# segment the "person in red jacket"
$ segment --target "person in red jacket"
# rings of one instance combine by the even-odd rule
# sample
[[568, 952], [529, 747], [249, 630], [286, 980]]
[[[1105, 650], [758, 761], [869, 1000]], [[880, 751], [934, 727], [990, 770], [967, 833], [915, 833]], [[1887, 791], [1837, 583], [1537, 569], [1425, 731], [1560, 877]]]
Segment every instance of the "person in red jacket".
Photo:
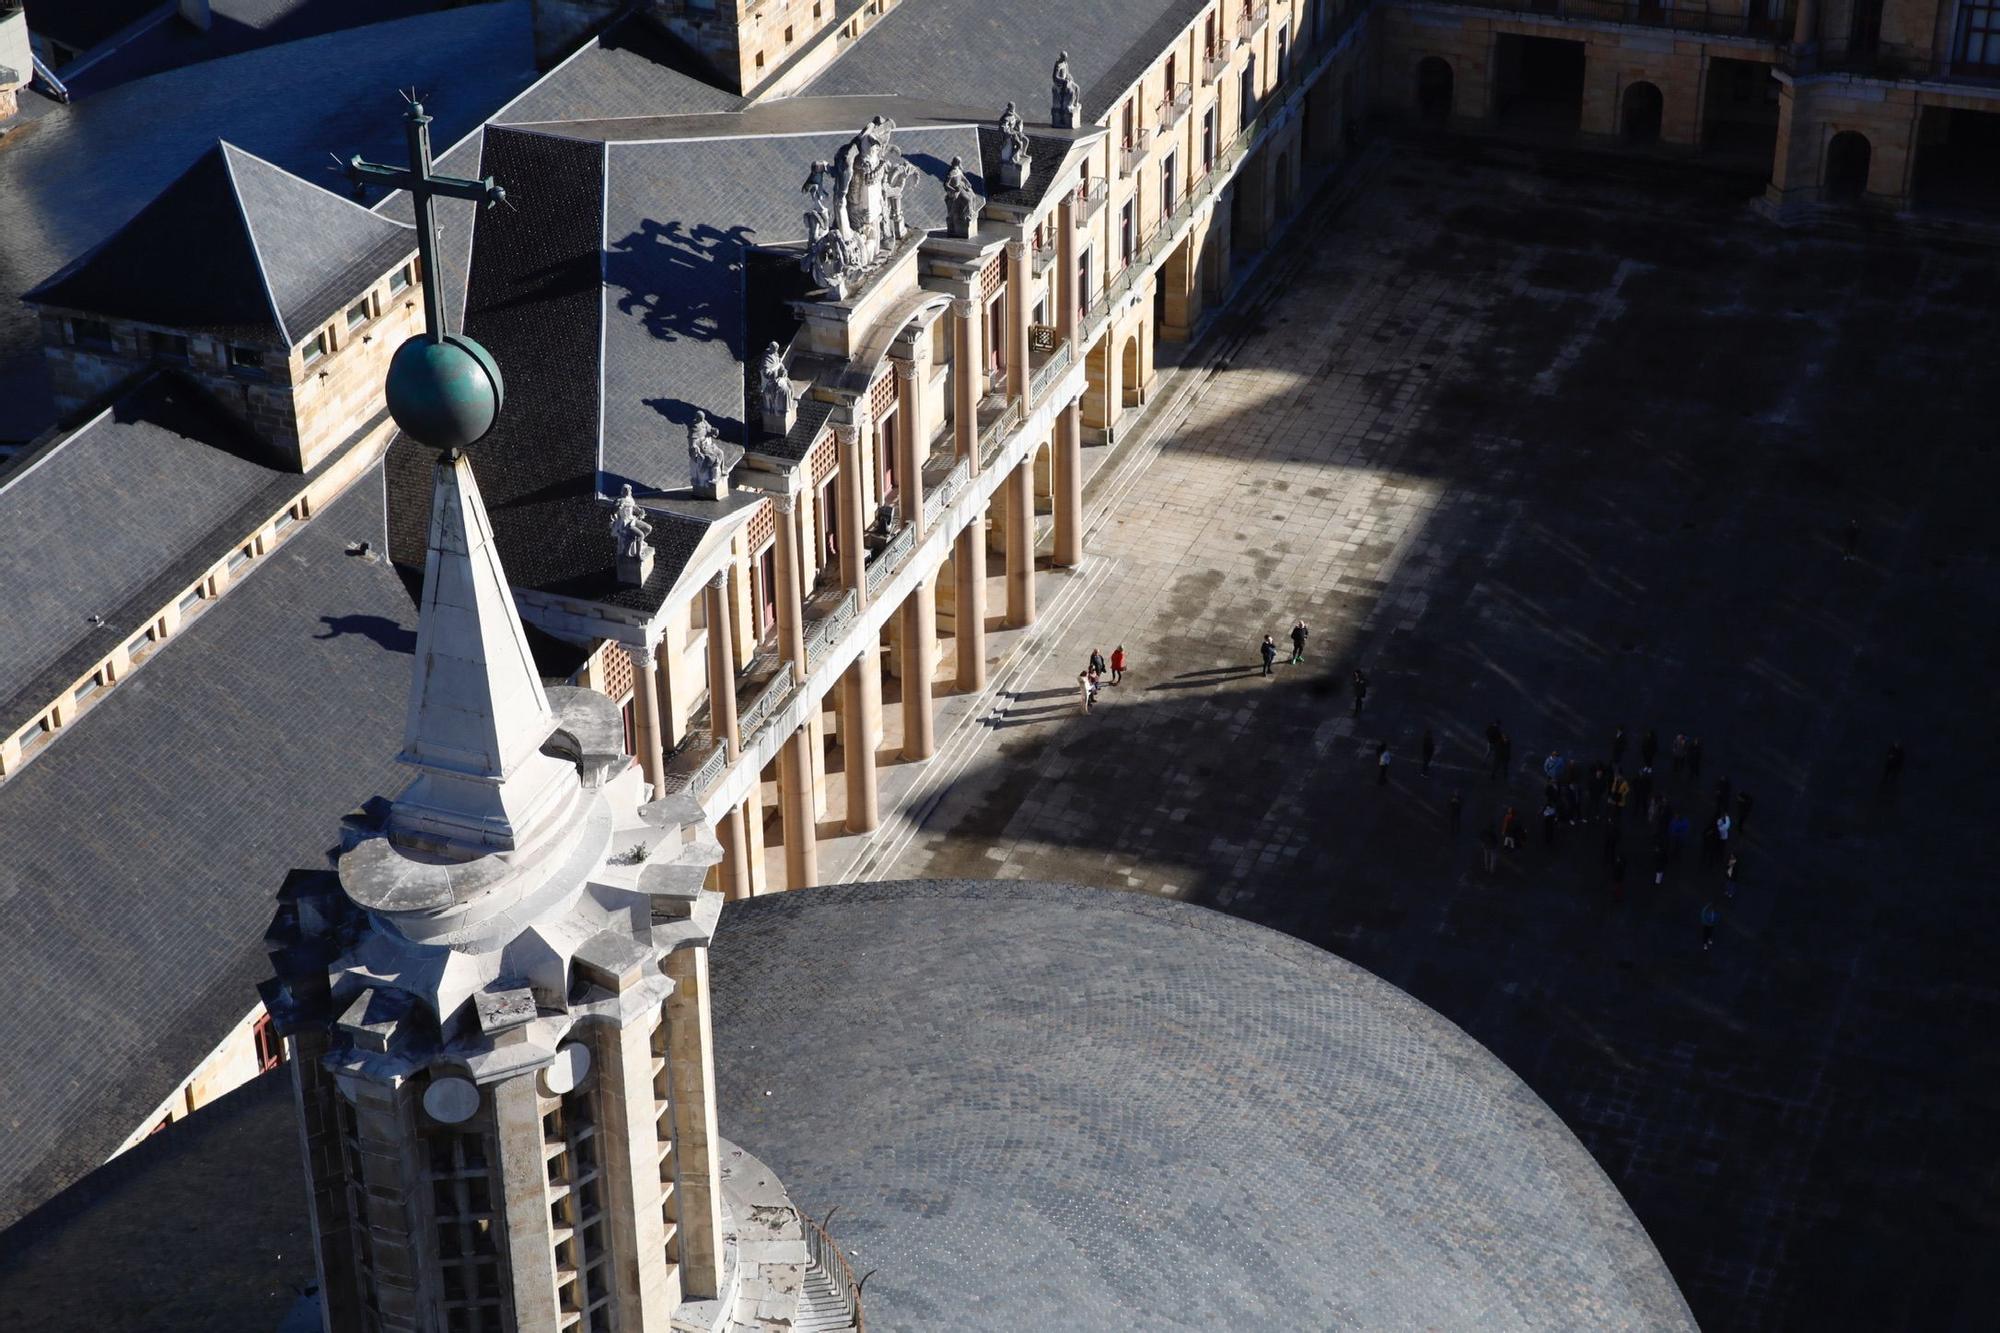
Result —
[[1111, 684], [1116, 685], [1120, 684], [1126, 668], [1125, 649], [1120, 645], [1115, 647], [1110, 659]]

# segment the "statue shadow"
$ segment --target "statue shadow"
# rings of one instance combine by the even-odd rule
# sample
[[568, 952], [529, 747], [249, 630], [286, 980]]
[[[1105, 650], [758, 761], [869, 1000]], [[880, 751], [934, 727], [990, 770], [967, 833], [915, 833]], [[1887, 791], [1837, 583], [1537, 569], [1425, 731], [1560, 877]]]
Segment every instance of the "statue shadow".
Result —
[[321, 620], [327, 631], [313, 636], [316, 640], [327, 640], [357, 634], [367, 638], [389, 651], [405, 654], [413, 653], [418, 638], [414, 630], [384, 616], [360, 614], [350, 614], [337, 616], [321, 616]]
[[[950, 161], [928, 152], [905, 152], [905, 160], [941, 185], [948, 176], [950, 171]], [[989, 191], [983, 173], [982, 162], [975, 156], [975, 160], [961, 163], [969, 182], [982, 199], [989, 197]], [[904, 192], [907, 198], [908, 192], [907, 185]]]
[[607, 248], [604, 277], [607, 285], [623, 293], [616, 301], [621, 314], [637, 318], [649, 335], [657, 339], [708, 342], [726, 339], [735, 324], [740, 297], [742, 252], [751, 242], [752, 228], [737, 226], [726, 231], [706, 225], [686, 229], [678, 220], [664, 223], [649, 219]]

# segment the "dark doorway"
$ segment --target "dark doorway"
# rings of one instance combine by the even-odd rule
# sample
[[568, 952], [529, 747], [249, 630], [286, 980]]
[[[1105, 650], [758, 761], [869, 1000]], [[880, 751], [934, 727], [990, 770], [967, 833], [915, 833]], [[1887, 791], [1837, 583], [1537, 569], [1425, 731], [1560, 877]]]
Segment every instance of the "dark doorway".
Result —
[[1505, 34], [1496, 37], [1496, 114], [1500, 122], [1521, 128], [1572, 132], [1580, 128], [1585, 68], [1585, 44], [1579, 41]]
[[1872, 146], [1864, 135], [1853, 131], [1835, 133], [1828, 145], [1823, 180], [1823, 198], [1831, 202], [1854, 202], [1866, 193]]
[[1454, 92], [1454, 75], [1451, 65], [1441, 57], [1429, 56], [1420, 61], [1416, 74], [1416, 88], [1417, 106], [1420, 118], [1426, 122], [1442, 124], [1448, 121], [1452, 113]]
[[1780, 86], [1773, 77], [1770, 64], [1713, 57], [1709, 62], [1703, 107], [1703, 147], [1715, 154], [1753, 160], [1767, 170], [1775, 152], [1779, 114]]
[[1627, 143], [1642, 145], [1656, 143], [1660, 136], [1663, 113], [1663, 96], [1657, 85], [1642, 81], [1631, 85], [1625, 90], [1621, 118], [1622, 136]]
[[2000, 214], [2000, 114], [1927, 106], [1921, 111], [1912, 193], [1912, 204], [1920, 209]]

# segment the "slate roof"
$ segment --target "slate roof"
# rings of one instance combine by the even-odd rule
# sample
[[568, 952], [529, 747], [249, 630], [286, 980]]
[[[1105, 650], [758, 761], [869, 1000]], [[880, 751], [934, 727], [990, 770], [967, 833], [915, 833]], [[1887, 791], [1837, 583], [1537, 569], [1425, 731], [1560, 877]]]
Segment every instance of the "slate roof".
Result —
[[[82, 427], [0, 473], [0, 569], [34, 573], [0, 581], [0, 735], [27, 723], [95, 661], [139, 630], [190, 581], [305, 483], [303, 477], [277, 468], [252, 434], [194, 383], [171, 374], [156, 372]], [[179, 569], [180, 557], [193, 553], [194, 568]], [[178, 576], [166, 587], [159, 582], [169, 568]], [[102, 627], [88, 621], [92, 614], [106, 618]]]
[[772, 1169], [805, 1213], [839, 1212], [833, 1234], [859, 1260], [868, 1326], [901, 1329], [1694, 1329], [1692, 1317], [1650, 1239], [1592, 1156], [1520, 1079], [1452, 1023], [1366, 971], [1302, 942], [1219, 913], [1138, 893], [1009, 882], [926, 881], [825, 887], [727, 904], [711, 953], [719, 1128]]
[[161, 8], [160, 0], [27, 0], [26, 7], [30, 31], [84, 53]]
[[985, 108], [994, 120], [1010, 99], [1029, 122], [1045, 121], [1049, 113], [1051, 71], [1059, 51], [1068, 50], [1073, 76], [1082, 87], [1084, 119], [1098, 121], [1161, 54], [1171, 36], [1196, 21], [1211, 0], [1006, 0], [918, 0], [895, 7], [855, 42], [806, 90], [814, 94], [898, 92]]
[[[15, 300], [130, 220], [221, 138], [293, 174], [339, 188], [343, 178], [330, 172], [329, 152], [395, 161], [405, 150], [397, 89], [415, 85], [425, 92], [437, 143], [453, 143], [535, 77], [530, 0], [505, 0], [307, 38], [153, 75], [51, 110], [0, 141], [0, 364], [0, 386], [40, 377], [39, 335], [33, 312]], [[0, 439], [26, 439], [50, 424], [46, 396], [0, 393]]]
[[396, 766], [416, 620], [405, 586], [385, 561], [345, 554], [349, 542], [383, 540], [380, 471], [370, 471], [94, 707], [72, 732], [0, 786], [0, 827], [7, 830], [0, 882], [8, 929], [0, 932], [0, 969], [15, 1000], [0, 1011], [0, 1226], [95, 1168], [255, 1002], [255, 983], [269, 971], [260, 943], [275, 891], [292, 868], [321, 866], [343, 816], [368, 794], [398, 789], [407, 775]]
[[223, 141], [215, 145], [137, 216], [85, 255], [24, 295], [26, 301], [206, 333], [236, 341], [290, 347], [339, 311], [347, 301], [416, 250], [415, 232]]
[[[492, 432], [470, 451], [515, 585], [655, 607], [680, 572], [655, 532], [656, 570], [647, 590], [617, 590], [610, 582], [609, 510], [591, 496], [629, 482], [641, 497], [670, 495], [687, 487], [686, 427], [703, 410], [730, 443], [747, 444], [745, 359], [748, 336], [745, 254], [749, 247], [794, 244], [805, 237], [799, 189], [815, 159], [829, 158], [878, 111], [898, 120], [895, 142], [929, 182], [913, 182], [904, 195], [907, 221], [917, 231], [943, 225], [942, 180], [954, 155], [979, 163], [978, 130], [962, 116], [901, 98], [796, 99], [734, 112], [488, 126], [478, 172], [505, 186], [512, 207], [478, 212], [473, 235], [463, 329], [491, 351], [508, 377], [506, 405]], [[428, 459], [419, 445], [399, 441], [389, 460], [392, 551], [400, 564], [421, 559]]]

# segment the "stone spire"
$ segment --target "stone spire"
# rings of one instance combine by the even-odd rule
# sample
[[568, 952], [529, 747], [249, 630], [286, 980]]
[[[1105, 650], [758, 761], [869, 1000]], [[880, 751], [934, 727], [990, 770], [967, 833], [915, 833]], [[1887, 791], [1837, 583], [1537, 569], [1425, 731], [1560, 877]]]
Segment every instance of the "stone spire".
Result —
[[439, 458], [432, 506], [418, 637], [400, 761], [418, 769], [422, 776], [396, 800], [390, 828], [399, 841], [445, 855], [515, 849], [575, 780], [569, 766], [539, 752], [556, 726], [506, 580], [469, 460], [455, 448]]

